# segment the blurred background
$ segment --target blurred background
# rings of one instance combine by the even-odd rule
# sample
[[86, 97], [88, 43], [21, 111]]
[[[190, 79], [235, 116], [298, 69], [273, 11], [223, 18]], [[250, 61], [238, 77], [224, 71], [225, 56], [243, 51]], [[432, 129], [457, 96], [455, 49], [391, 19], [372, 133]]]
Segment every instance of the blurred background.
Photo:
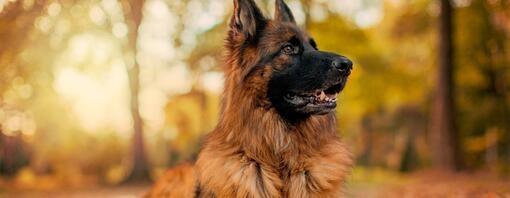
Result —
[[[215, 126], [223, 84], [222, 64], [223, 44], [232, 7], [232, 1], [206, 0], [135, 0], [129, 1], [99, 0], [0, 0], [0, 197], [25, 196], [29, 197], [54, 195], [60, 192], [82, 192], [84, 197], [97, 197], [98, 193], [110, 197], [140, 194], [169, 167], [185, 161], [193, 160], [199, 150], [202, 137]], [[287, 0], [299, 25], [309, 30], [322, 50], [332, 51], [348, 56], [356, 64], [346, 89], [340, 96], [338, 109], [339, 131], [355, 154], [357, 163], [347, 189], [348, 194], [357, 197], [388, 195], [463, 195], [491, 193], [510, 197], [510, 30], [510, 0]], [[267, 16], [272, 16], [274, 0], [257, 0]], [[440, 194], [422, 194], [435, 189]]]

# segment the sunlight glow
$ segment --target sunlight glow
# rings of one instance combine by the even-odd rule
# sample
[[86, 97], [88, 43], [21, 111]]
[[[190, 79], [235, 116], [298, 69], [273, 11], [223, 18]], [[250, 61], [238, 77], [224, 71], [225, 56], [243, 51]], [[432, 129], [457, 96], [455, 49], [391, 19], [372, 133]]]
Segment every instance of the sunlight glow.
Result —
[[111, 67], [109, 72], [102, 77], [96, 77], [82, 72], [74, 68], [64, 67], [56, 73], [56, 77], [54, 85], [55, 90], [68, 102], [71, 104], [74, 113], [80, 121], [81, 125], [88, 132], [97, 132], [106, 129], [112, 128], [118, 132], [129, 132], [131, 127], [130, 124], [130, 115], [128, 107], [129, 106], [127, 84], [127, 77], [125, 73], [125, 69], [123, 65], [116, 65]]
[[223, 86], [224, 76], [222, 72], [208, 72], [204, 74], [203, 74], [201, 78], [201, 85], [204, 89], [207, 92], [215, 94], [221, 94], [223, 90]]
[[458, 7], [466, 7], [470, 5], [471, 5], [471, 4], [473, 0], [453, 0], [454, 5]]
[[6, 0], [0, 0], [0, 13], [1, 13], [3, 9], [5, 4], [6, 4]]
[[[191, 72], [184, 60], [182, 49], [176, 49], [179, 47], [174, 38], [179, 35], [178, 20], [178, 16], [170, 10], [163, 0], [151, 0], [146, 2], [144, 13], [144, 18], [139, 30], [139, 50], [136, 58], [140, 65], [140, 82], [141, 86], [140, 93], [140, 108], [141, 114], [146, 124], [145, 126], [148, 132], [162, 131], [165, 123], [165, 115], [164, 108], [172, 96], [188, 93], [191, 89], [193, 84], [193, 77]], [[202, 10], [195, 16], [186, 16], [193, 20], [191, 32], [185, 33], [192, 43], [196, 40], [196, 36], [201, 28], [209, 28], [219, 21], [218, 16], [222, 16], [223, 12], [220, 8], [224, 6], [221, 2], [209, 2], [214, 9], [206, 10]], [[193, 4], [203, 9], [203, 2], [196, 1]]]
[[372, 7], [361, 11], [355, 15], [355, 21], [357, 25], [363, 28], [368, 27], [369, 27], [378, 23], [382, 20], [383, 12], [382, 14], [382, 9], [376, 7]]
[[140, 108], [141, 114], [145, 121], [148, 131], [158, 131], [163, 128], [165, 115], [164, 108], [167, 103], [170, 96], [188, 93], [191, 89], [192, 83], [190, 71], [186, 65], [182, 64], [178, 64], [171, 67], [163, 67], [157, 68], [145, 67], [141, 72], [141, 86], [142, 88], [140, 94]]
[[320, 4], [312, 4], [312, 6], [308, 9], [310, 10], [310, 14], [311, 20], [316, 21], [324, 21], [328, 16], [326, 12], [324, 11], [324, 7]]
[[113, 35], [118, 38], [123, 38], [127, 36], [128, 32], [128, 28], [126, 24], [121, 22], [120, 22], [113, 24], [112, 31]]
[[129, 109], [129, 94], [127, 74], [124, 61], [120, 55], [118, 45], [108, 37], [101, 36], [90, 33], [83, 34], [74, 36], [69, 42], [66, 50], [56, 63], [57, 66], [54, 72], [55, 78], [53, 86], [55, 90], [68, 104], [73, 114], [79, 121], [79, 123], [85, 131], [92, 133], [99, 132], [106, 129], [114, 130], [120, 134], [127, 135], [131, 128], [131, 121]]
[[199, 0], [192, 0], [188, 5], [188, 9], [184, 18], [183, 19], [186, 27], [180, 36], [182, 40], [183, 44], [182, 50], [189, 50], [193, 49], [196, 45], [196, 35], [208, 30], [218, 24], [226, 14], [225, 9], [227, 9], [226, 4], [220, 1], [215, 1], [203, 2]]
[[148, 1], [145, 8], [152, 16], [152, 17], [161, 19], [162, 18], [166, 18], [168, 17], [170, 13], [169, 12], [168, 7], [164, 1], [160, 0], [151, 0], [153, 1]]
[[225, 11], [226, 7], [225, 3], [218, 1], [212, 1], [205, 3], [198, 0], [191, 0], [188, 6], [188, 15], [185, 19], [190, 22], [186, 24], [193, 30], [199, 33], [208, 29], [220, 22], [220, 18], [225, 15]]
[[384, 14], [381, 1], [371, 0], [360, 1], [342, 0], [337, 0], [333, 1], [329, 1], [329, 5], [330, 9], [335, 12], [351, 18], [352, 18], [357, 25], [362, 28], [366, 28], [374, 25], [378, 23], [382, 20]]
[[37, 18], [35, 22], [36, 27], [40, 30], [45, 33], [48, 33], [49, 31], [52, 26], [51, 22], [49, 18], [50, 17], [44, 16]]
[[32, 136], [35, 132], [37, 127], [35, 122], [33, 119], [31, 114], [14, 110], [6, 110], [0, 109], [0, 131], [7, 136], [11, 136], [16, 135], [20, 133], [26, 136]]
[[47, 11], [49, 16], [53, 16], [53, 17], [58, 15], [60, 13], [61, 9], [61, 5], [59, 3], [55, 2], [52, 3], [48, 6]]
[[89, 12], [89, 17], [93, 23], [94, 23], [97, 25], [102, 25], [105, 23], [106, 19], [105, 13], [103, 11], [100, 6], [95, 5], [97, 6], [92, 6], [92, 7]]
[[297, 1], [290, 1], [292, 2], [288, 2], [288, 5], [293, 12], [294, 17], [297, 24], [303, 25], [305, 22], [305, 14], [303, 10], [302, 4]]
[[164, 109], [168, 99], [166, 93], [157, 87], [146, 87], [145, 89], [141, 90], [139, 99], [140, 101], [140, 111], [141, 115], [144, 119], [144, 123], [149, 132], [157, 131], [162, 128], [165, 123], [165, 114]]

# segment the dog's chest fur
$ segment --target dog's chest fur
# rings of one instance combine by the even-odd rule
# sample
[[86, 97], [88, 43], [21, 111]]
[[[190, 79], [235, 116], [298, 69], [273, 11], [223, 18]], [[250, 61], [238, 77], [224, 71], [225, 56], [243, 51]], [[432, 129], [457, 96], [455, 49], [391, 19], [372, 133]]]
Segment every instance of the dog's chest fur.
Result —
[[[252, 134], [249, 138], [238, 132], [234, 137], [230, 134], [213, 133], [202, 151], [196, 164], [196, 169], [198, 176], [200, 197], [265, 197], [269, 198], [286, 197], [340, 197], [342, 193], [342, 187], [351, 165], [351, 156], [334, 132], [334, 124], [329, 122], [328, 117], [323, 120], [312, 120], [316, 122], [283, 131], [257, 131], [264, 127], [264, 123], [260, 123], [259, 128], [250, 128]], [[264, 133], [254, 137], [253, 133]]]

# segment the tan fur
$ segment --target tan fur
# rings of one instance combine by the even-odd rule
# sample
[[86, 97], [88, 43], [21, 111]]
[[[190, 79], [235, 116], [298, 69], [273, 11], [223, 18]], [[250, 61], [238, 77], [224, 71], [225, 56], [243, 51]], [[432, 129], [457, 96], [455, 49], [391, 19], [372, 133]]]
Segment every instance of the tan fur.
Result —
[[295, 124], [290, 124], [283, 120], [270, 103], [266, 96], [267, 85], [273, 70], [286, 61], [282, 56], [272, 61], [273, 66], [268, 66], [254, 71], [244, 66], [253, 64], [277, 43], [292, 36], [297, 36], [307, 39], [306, 35], [295, 28], [295, 26], [269, 21], [257, 45], [247, 47], [242, 55], [240, 50], [243, 38], [230, 32], [227, 42], [227, 64], [225, 68], [225, 90], [223, 96], [221, 117], [217, 126], [208, 136], [193, 168], [186, 166], [171, 170], [157, 182], [148, 197], [191, 197], [288, 198], [311, 197], [315, 198], [339, 197], [343, 196], [343, 186], [352, 164], [352, 157], [337, 135], [335, 114], [317, 115]]
[[184, 165], [177, 166], [169, 170], [154, 184], [152, 189], [150, 193], [144, 197], [183, 197], [181, 198], [190, 197], [194, 197], [195, 192], [196, 180], [195, 172], [191, 164], [182, 164]]

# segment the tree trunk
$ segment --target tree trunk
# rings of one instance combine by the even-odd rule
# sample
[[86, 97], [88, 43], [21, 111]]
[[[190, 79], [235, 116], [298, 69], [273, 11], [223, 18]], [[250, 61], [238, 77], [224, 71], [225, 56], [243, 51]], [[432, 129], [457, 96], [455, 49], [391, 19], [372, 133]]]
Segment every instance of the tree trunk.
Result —
[[131, 1], [126, 1], [122, 2], [125, 19], [129, 31], [128, 36], [128, 45], [126, 49], [126, 59], [130, 60], [126, 62], [130, 88], [130, 107], [133, 123], [133, 130], [134, 134], [133, 136], [132, 155], [133, 165], [132, 170], [125, 182], [127, 183], [146, 182], [150, 181], [149, 167], [147, 163], [143, 138], [143, 121], [140, 115], [138, 98], [140, 85], [139, 78], [140, 68], [136, 59], [138, 31], [142, 18], [142, 9], [144, 4], [144, 0], [133, 0]]
[[437, 71], [437, 83], [432, 105], [430, 123], [430, 135], [432, 155], [432, 164], [434, 168], [452, 171], [459, 169], [461, 165], [461, 161], [459, 149], [458, 138], [456, 131], [453, 89], [453, 49], [452, 32], [453, 26], [452, 22], [453, 8], [450, 0], [440, 0], [441, 6], [441, 11], [439, 19], [439, 67]]

